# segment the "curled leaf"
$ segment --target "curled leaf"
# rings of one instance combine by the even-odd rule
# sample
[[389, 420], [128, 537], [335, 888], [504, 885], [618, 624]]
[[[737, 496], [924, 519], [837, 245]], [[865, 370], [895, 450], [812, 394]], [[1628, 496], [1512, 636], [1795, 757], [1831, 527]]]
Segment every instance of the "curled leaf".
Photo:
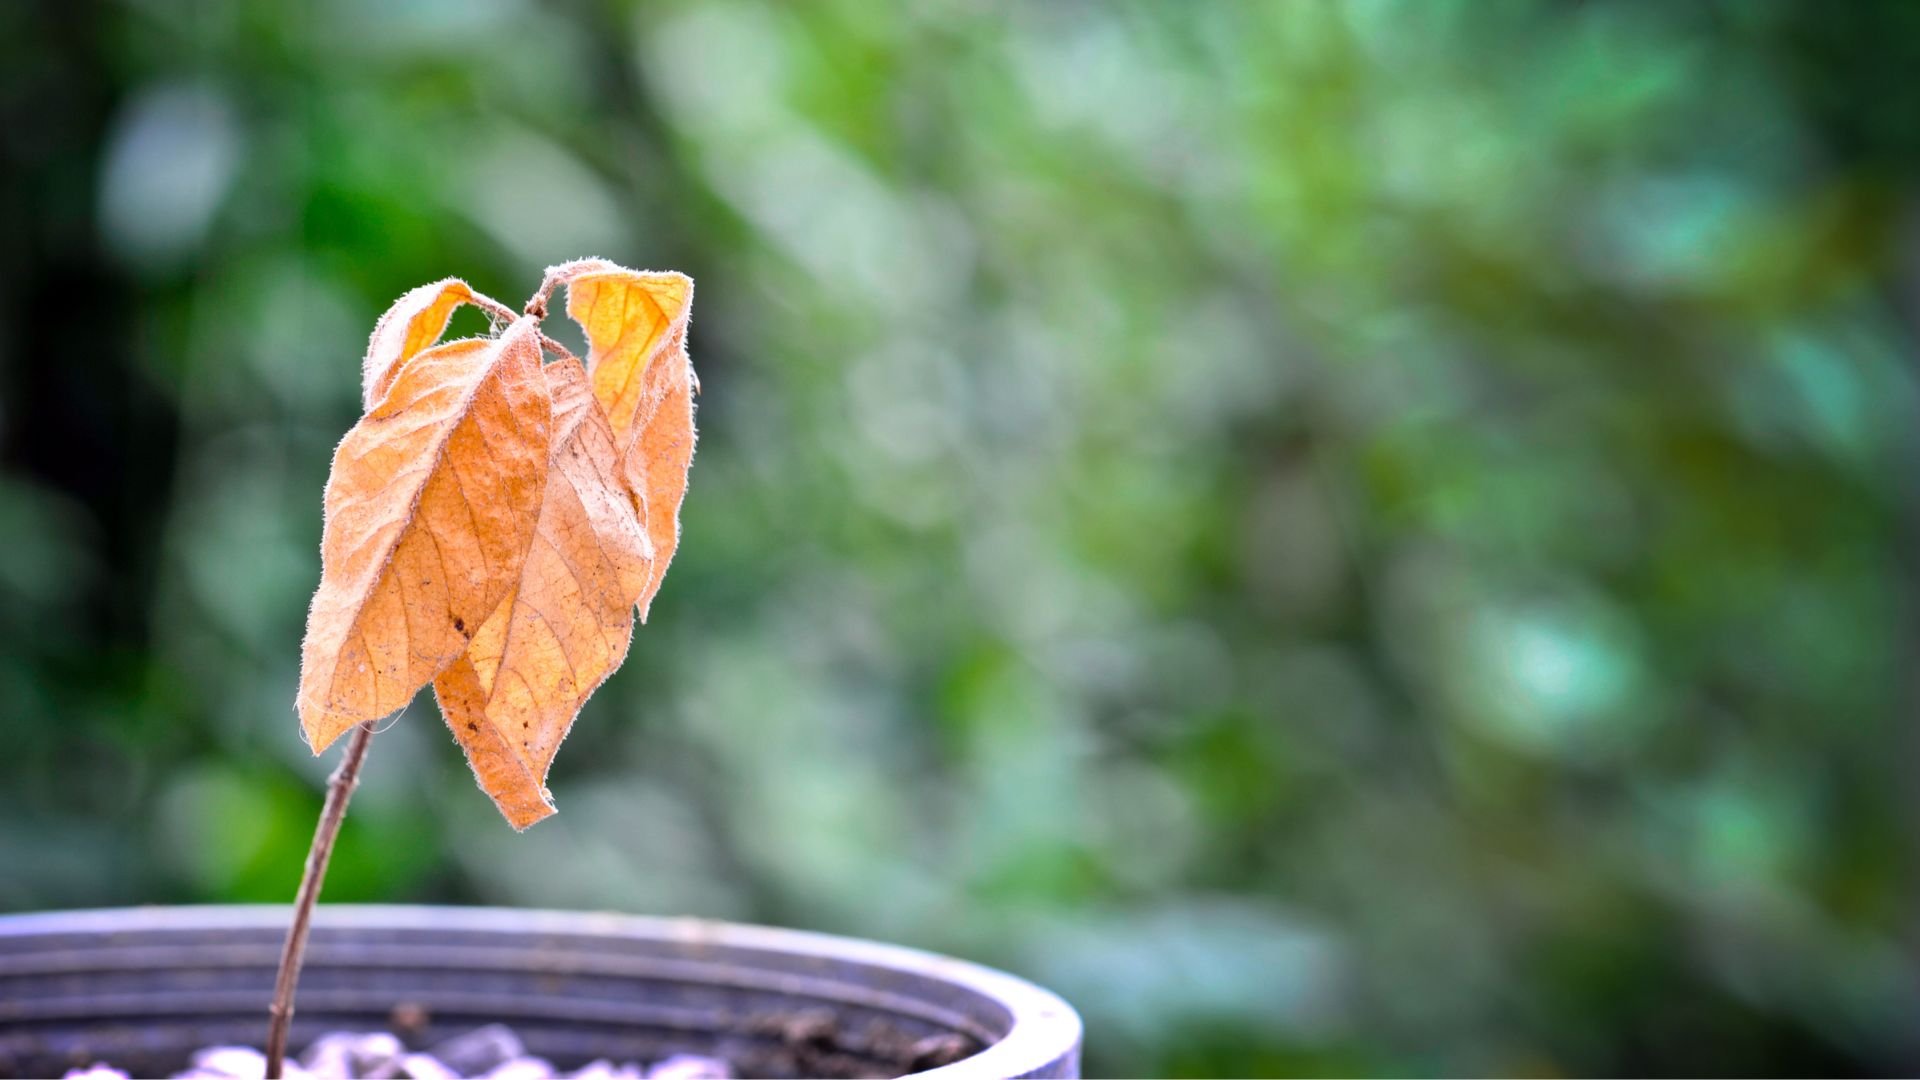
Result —
[[376, 323], [363, 364], [363, 402], [366, 409], [371, 411], [391, 386], [396, 375], [406, 361], [434, 344], [444, 332], [453, 312], [462, 304], [475, 302], [474, 294], [465, 282], [456, 278], [447, 278], [412, 290], [400, 297]]
[[692, 296], [692, 280], [681, 274], [608, 269], [596, 261], [583, 261], [568, 279], [568, 313], [584, 328], [590, 347], [588, 362], [594, 391], [621, 448], [623, 473], [640, 507], [655, 556], [648, 586], [639, 599], [643, 619], [678, 545], [679, 514], [695, 443], [692, 403], [695, 381], [685, 343]]
[[469, 757], [477, 779], [515, 828], [523, 828], [554, 811], [543, 784], [554, 754], [584, 702], [624, 660], [631, 638], [635, 603], [651, 579], [651, 549], [621, 478], [613, 434], [591, 392], [585, 372], [578, 362], [567, 358], [545, 368], [554, 408], [551, 473], [529, 552], [513, 590], [475, 636], [468, 651], [434, 681], [444, 719]]
[[568, 313], [584, 329], [589, 345], [588, 369], [595, 394], [624, 453], [664, 390], [653, 362], [674, 349], [676, 338], [682, 342], [690, 311], [693, 283], [686, 275], [673, 272], [639, 272], [622, 269], [598, 269], [598, 261], [583, 261], [581, 265], [595, 267], [568, 278]]
[[684, 326], [666, 353], [651, 364], [651, 406], [639, 426], [638, 437], [622, 462], [629, 487], [641, 497], [640, 508], [654, 554], [648, 582], [638, 601], [643, 622], [680, 540], [679, 510], [685, 494], [696, 438], [693, 417], [692, 397], [697, 385], [684, 342]]
[[316, 753], [354, 725], [393, 713], [461, 654], [519, 577], [547, 486], [552, 411], [540, 359], [538, 320], [522, 317], [496, 338], [455, 341], [420, 352], [400, 367], [390, 387], [337, 448], [327, 489], [322, 578], [309, 613], [298, 701], [303, 731]]
[[[693, 282], [683, 274], [634, 272], [596, 258], [551, 267], [520, 317], [494, 337], [436, 345], [456, 307], [467, 302], [507, 317], [511, 310], [450, 277], [400, 297], [374, 328], [364, 366], [365, 415], [338, 448], [327, 490], [322, 580], [309, 614], [298, 703], [303, 731], [317, 753], [349, 728], [402, 708], [428, 680], [481, 785], [517, 829], [555, 812], [544, 782], [556, 750], [585, 702], [623, 660], [678, 542], [678, 516], [694, 446], [692, 399], [698, 387], [685, 346]], [[590, 347], [585, 366], [540, 333], [551, 290], [568, 287], [568, 313], [585, 328]], [[564, 358], [542, 368], [542, 343]]]

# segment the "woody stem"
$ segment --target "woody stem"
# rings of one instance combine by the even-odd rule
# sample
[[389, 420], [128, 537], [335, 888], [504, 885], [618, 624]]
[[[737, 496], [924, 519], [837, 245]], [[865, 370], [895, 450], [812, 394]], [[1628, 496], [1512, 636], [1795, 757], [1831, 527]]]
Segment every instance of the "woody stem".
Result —
[[326, 798], [310, 849], [297, 895], [292, 920], [283, 949], [270, 1011], [270, 1024], [266, 1045], [265, 1080], [279, 1080], [282, 1074], [296, 988], [311, 925], [312, 915], [333, 849], [374, 731], [370, 721], [355, 728], [342, 760], [329, 779]]

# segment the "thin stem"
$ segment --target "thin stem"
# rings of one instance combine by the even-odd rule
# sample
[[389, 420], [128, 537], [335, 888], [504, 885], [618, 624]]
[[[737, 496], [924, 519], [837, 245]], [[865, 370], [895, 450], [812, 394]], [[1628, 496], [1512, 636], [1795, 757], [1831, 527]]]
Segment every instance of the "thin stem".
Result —
[[327, 794], [308, 856], [296, 900], [293, 918], [283, 949], [270, 1012], [271, 1019], [266, 1046], [266, 1080], [281, 1078], [296, 988], [311, 925], [311, 919], [336, 839], [374, 732], [371, 721], [355, 728], [342, 760], [329, 779]]
[[579, 363], [578, 357], [561, 344], [542, 332], [540, 338], [542, 346], [559, 357]]
[[569, 261], [547, 268], [540, 286], [529, 299], [524, 309], [526, 313], [543, 319], [546, 314], [546, 306], [553, 289], [559, 284], [570, 281], [577, 276], [602, 270], [615, 269], [613, 265], [601, 259], [588, 258]]
[[[511, 322], [520, 317], [504, 304], [476, 290], [472, 292], [473, 302], [491, 315]], [[559, 357], [578, 362], [578, 358], [566, 347], [541, 331], [539, 338], [543, 348]], [[529, 303], [526, 313], [541, 319], [545, 317], [544, 300], [553, 285], [544, 282], [542, 289]]]
[[523, 312], [543, 320], [547, 314], [547, 309], [546, 305], [554, 283], [554, 279], [550, 271], [535, 294], [529, 298]]
[[514, 311], [503, 303], [475, 290], [469, 290], [474, 304], [496, 317], [511, 322], [518, 318], [519, 314]]

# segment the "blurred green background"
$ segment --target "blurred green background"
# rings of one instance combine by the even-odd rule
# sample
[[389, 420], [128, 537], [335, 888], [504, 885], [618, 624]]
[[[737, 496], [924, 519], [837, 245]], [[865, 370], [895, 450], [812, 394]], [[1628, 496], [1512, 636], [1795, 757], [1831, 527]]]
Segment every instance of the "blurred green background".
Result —
[[584, 254], [693, 273], [701, 436], [679, 558], [625, 668], [593, 699], [554, 767], [560, 816], [517, 837], [479, 793], [426, 695], [376, 741], [326, 899], [589, 907], [763, 921], [915, 944], [999, 964], [1055, 987], [1086, 1013], [1089, 1074], [1910, 1072], [1920, 1068], [1915, 756], [1916, 306], [1920, 299], [1920, 5], [1901, 3], [932, 3], [131, 1], [0, 5], [0, 909], [290, 898], [331, 762], [307, 754], [291, 708], [331, 448], [357, 417], [359, 360], [374, 319], [403, 289], [451, 273], [516, 304], [550, 263]]

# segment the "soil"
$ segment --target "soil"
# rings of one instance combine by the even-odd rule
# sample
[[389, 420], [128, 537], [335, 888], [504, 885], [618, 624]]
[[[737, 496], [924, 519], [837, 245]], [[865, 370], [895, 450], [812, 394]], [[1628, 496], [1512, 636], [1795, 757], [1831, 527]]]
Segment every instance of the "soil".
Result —
[[[928, 1070], [966, 1058], [983, 1049], [973, 1040], [953, 1032], [915, 1038], [892, 1028], [878, 1027], [858, 1032], [845, 1031], [833, 1013], [822, 1010], [767, 1018], [762, 1022], [743, 1026], [749, 1033], [778, 1036], [780, 1050], [766, 1059], [736, 1064], [754, 1067], [742, 1075], [838, 1078], [898, 1076]], [[874, 1071], [873, 1062], [897, 1063], [897, 1071]]]

